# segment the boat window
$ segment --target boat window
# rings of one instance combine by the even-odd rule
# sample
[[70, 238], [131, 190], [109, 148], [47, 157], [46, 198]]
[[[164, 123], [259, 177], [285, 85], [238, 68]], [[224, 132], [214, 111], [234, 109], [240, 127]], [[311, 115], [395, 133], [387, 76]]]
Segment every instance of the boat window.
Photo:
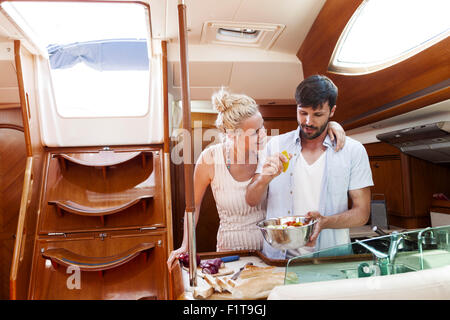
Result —
[[364, 74], [383, 69], [406, 59], [445, 38], [450, 34], [450, 21], [447, 16], [450, 9], [450, 2], [446, 0], [365, 0], [356, 11], [348, 23], [339, 40], [332, 56], [328, 71], [345, 74]]
[[32, 2], [13, 1], [1, 3], [3, 8], [37, 46], [48, 52], [54, 93], [58, 114], [62, 117], [76, 118], [95, 117], [129, 117], [144, 116], [149, 111], [149, 100], [150, 78], [148, 45], [150, 40], [149, 13], [146, 6], [135, 3], [116, 3], [56, 2]]

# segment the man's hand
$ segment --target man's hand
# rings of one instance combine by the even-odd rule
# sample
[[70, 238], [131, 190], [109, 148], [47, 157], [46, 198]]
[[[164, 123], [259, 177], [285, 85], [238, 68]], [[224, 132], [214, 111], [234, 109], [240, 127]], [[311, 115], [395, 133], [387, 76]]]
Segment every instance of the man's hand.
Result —
[[311, 236], [310, 237], [309, 242], [305, 245], [310, 247], [314, 247], [316, 243], [316, 241], [322, 229], [324, 230], [327, 217], [323, 216], [318, 212], [316, 211], [311, 211], [313, 212], [308, 212], [306, 215], [307, 220], [305, 221], [308, 223], [312, 220], [317, 220], [317, 222], [314, 226], [314, 228]]
[[[278, 176], [283, 170], [283, 163], [287, 163], [289, 160], [286, 156], [281, 153], [278, 153], [268, 157], [265, 162], [262, 169], [261, 175], [270, 176], [271, 176], [272, 179]], [[289, 154], [289, 157], [292, 158], [292, 154]]]

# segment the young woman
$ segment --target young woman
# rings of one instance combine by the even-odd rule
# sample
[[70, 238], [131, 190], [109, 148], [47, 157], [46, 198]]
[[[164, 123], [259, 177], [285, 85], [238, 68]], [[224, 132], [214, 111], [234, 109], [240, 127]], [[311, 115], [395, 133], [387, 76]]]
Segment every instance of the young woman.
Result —
[[[266, 138], [263, 120], [257, 105], [253, 99], [245, 95], [231, 94], [226, 91], [221, 90], [212, 97], [212, 102], [218, 113], [216, 125], [219, 130], [224, 136], [223, 142], [209, 147], [204, 150], [197, 161], [194, 172], [195, 225], [199, 217], [200, 208], [205, 191], [210, 183], [215, 200], [220, 221], [217, 237], [216, 251], [253, 250], [261, 250], [263, 242], [262, 234], [255, 224], [265, 218], [265, 202], [253, 207], [249, 206], [245, 199], [246, 189], [256, 170], [258, 159], [258, 151], [263, 148]], [[335, 122], [330, 122], [328, 133], [333, 141], [336, 137], [337, 144], [336, 151], [343, 147], [345, 139], [345, 133], [340, 125]], [[185, 221], [183, 241], [181, 247], [171, 253], [167, 262], [170, 270], [180, 254], [188, 251], [187, 229]]]

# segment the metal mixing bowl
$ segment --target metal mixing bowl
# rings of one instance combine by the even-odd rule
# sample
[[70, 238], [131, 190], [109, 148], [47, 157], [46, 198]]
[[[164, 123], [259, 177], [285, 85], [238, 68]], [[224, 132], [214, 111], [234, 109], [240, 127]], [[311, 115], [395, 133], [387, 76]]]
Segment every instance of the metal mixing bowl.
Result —
[[284, 229], [280, 229], [268, 228], [269, 225], [281, 225], [288, 221], [292, 221], [305, 223], [305, 216], [286, 216], [284, 217], [274, 218], [261, 221], [257, 225], [261, 231], [266, 241], [273, 247], [277, 249], [288, 250], [297, 249], [304, 246], [308, 242], [313, 230], [316, 220], [310, 221], [307, 225], [298, 227], [288, 227]]

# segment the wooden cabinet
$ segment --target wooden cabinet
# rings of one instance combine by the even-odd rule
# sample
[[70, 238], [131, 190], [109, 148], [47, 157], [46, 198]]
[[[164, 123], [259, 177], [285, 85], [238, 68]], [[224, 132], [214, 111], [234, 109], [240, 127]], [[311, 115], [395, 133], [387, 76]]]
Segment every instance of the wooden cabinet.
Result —
[[132, 147], [98, 148], [69, 148], [51, 149], [46, 154], [40, 209], [33, 259], [29, 295], [31, 299], [169, 299], [168, 272], [166, 262], [169, 249], [168, 226], [165, 205], [162, 151], [161, 146], [138, 146]]
[[450, 194], [450, 166], [446, 165], [439, 165], [404, 154], [398, 149], [390, 145], [383, 143], [374, 143], [365, 145], [368, 153], [373, 177], [374, 185], [371, 189], [372, 194], [378, 193], [385, 195], [389, 224], [392, 225], [405, 228], [419, 228], [429, 226], [431, 224], [429, 212], [431, 205], [433, 193], [441, 193]]
[[391, 215], [396, 215], [401, 216], [405, 214], [404, 208], [403, 186], [402, 179], [401, 162], [400, 157], [371, 157], [370, 164], [372, 172], [374, 185], [372, 188], [372, 198], [377, 194], [382, 194], [386, 202], [387, 212]]

